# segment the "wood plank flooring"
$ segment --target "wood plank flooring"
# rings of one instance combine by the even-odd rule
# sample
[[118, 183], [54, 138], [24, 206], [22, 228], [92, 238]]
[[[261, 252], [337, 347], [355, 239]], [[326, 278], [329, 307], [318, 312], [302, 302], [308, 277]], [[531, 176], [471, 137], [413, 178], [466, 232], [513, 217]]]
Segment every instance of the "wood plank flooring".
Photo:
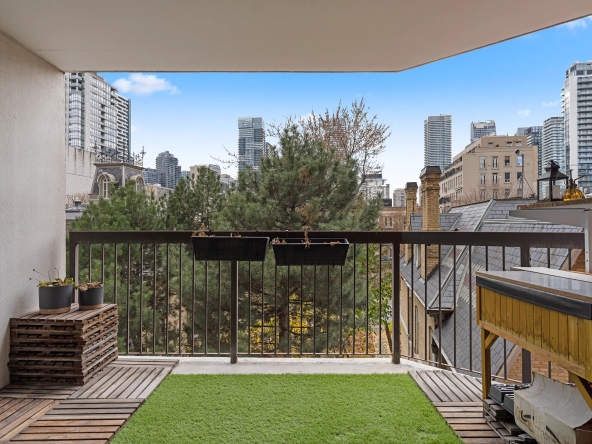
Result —
[[10, 385], [0, 390], [0, 443], [13, 442], [32, 444], [58, 442], [62, 444], [74, 443], [89, 444], [107, 443], [178, 363], [178, 360], [118, 359], [96, 375], [85, 386], [34, 386]]
[[453, 372], [437, 370], [435, 371], [421, 371], [410, 374], [432, 403], [464, 443], [471, 444], [477, 443], [488, 444], [504, 444], [505, 442], [489, 425], [486, 421], [483, 414], [483, 402], [481, 396], [481, 381], [476, 378]]

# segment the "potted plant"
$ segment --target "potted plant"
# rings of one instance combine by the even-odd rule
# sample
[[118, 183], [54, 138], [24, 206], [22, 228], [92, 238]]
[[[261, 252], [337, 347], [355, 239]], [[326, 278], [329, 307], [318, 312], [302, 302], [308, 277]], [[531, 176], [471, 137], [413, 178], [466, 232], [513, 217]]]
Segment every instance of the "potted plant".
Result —
[[78, 301], [80, 310], [89, 310], [101, 308], [103, 306], [104, 296], [104, 282], [98, 282], [89, 281], [89, 277], [87, 275], [86, 280], [87, 282], [78, 286]]
[[348, 240], [344, 238], [336, 239], [309, 239], [308, 232], [304, 232], [304, 239], [282, 239], [276, 238], [272, 242], [276, 263], [277, 266], [296, 265], [330, 265], [343, 266], [345, 263], [349, 246]]
[[31, 277], [30, 280], [36, 279], [38, 283], [39, 305], [40, 314], [55, 314], [66, 313], [70, 311], [73, 291], [75, 284], [73, 278], [60, 278], [59, 275], [53, 279], [49, 271], [46, 276], [34, 269], [32, 270], [47, 279], [40, 280]]
[[192, 234], [192, 242], [195, 260], [234, 261], [264, 261], [266, 256], [269, 241], [269, 237], [262, 237], [242, 236], [237, 233], [233, 233], [229, 236], [218, 236], [206, 234], [204, 224], [202, 224], [199, 231]]

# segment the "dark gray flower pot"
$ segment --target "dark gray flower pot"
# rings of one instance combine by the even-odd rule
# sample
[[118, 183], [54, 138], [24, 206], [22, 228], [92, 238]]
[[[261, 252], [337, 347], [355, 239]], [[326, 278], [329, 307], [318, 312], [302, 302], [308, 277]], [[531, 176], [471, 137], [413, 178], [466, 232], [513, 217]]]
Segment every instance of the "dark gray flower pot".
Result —
[[72, 285], [66, 285], [62, 286], [57, 286], [39, 287], [39, 308], [41, 314], [53, 314], [66, 313], [70, 311], [73, 290]]
[[78, 298], [79, 308], [81, 310], [89, 310], [101, 308], [103, 306], [104, 294], [104, 287], [89, 289], [85, 291], [79, 290]]

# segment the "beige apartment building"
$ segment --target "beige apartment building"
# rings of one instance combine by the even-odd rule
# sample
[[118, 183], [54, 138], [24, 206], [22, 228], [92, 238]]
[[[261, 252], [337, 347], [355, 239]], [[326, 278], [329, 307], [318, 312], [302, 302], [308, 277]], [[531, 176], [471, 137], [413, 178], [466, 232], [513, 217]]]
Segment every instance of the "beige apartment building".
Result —
[[524, 198], [536, 193], [536, 187], [538, 158], [538, 146], [527, 146], [527, 136], [485, 136], [468, 145], [462, 152], [454, 156], [452, 164], [443, 171], [440, 181], [440, 189], [441, 205], [446, 206], [457, 204], [467, 204], [492, 199], [501, 199], [513, 197], [522, 197], [522, 185], [517, 183], [520, 179], [523, 170], [522, 161], [524, 161]]

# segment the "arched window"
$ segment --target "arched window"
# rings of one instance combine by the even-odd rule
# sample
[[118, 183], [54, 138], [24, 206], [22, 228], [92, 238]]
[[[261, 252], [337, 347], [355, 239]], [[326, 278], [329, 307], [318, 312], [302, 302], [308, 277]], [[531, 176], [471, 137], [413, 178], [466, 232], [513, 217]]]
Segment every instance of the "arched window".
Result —
[[108, 176], [104, 175], [100, 178], [99, 183], [99, 196], [104, 198], [107, 199], [109, 198], [109, 186], [110, 180]]
[[144, 182], [143, 177], [140, 175], [136, 175], [134, 176], [133, 176], [129, 179], [135, 180], [136, 183], [135, 186], [136, 191], [139, 192], [143, 190], [145, 185]]

